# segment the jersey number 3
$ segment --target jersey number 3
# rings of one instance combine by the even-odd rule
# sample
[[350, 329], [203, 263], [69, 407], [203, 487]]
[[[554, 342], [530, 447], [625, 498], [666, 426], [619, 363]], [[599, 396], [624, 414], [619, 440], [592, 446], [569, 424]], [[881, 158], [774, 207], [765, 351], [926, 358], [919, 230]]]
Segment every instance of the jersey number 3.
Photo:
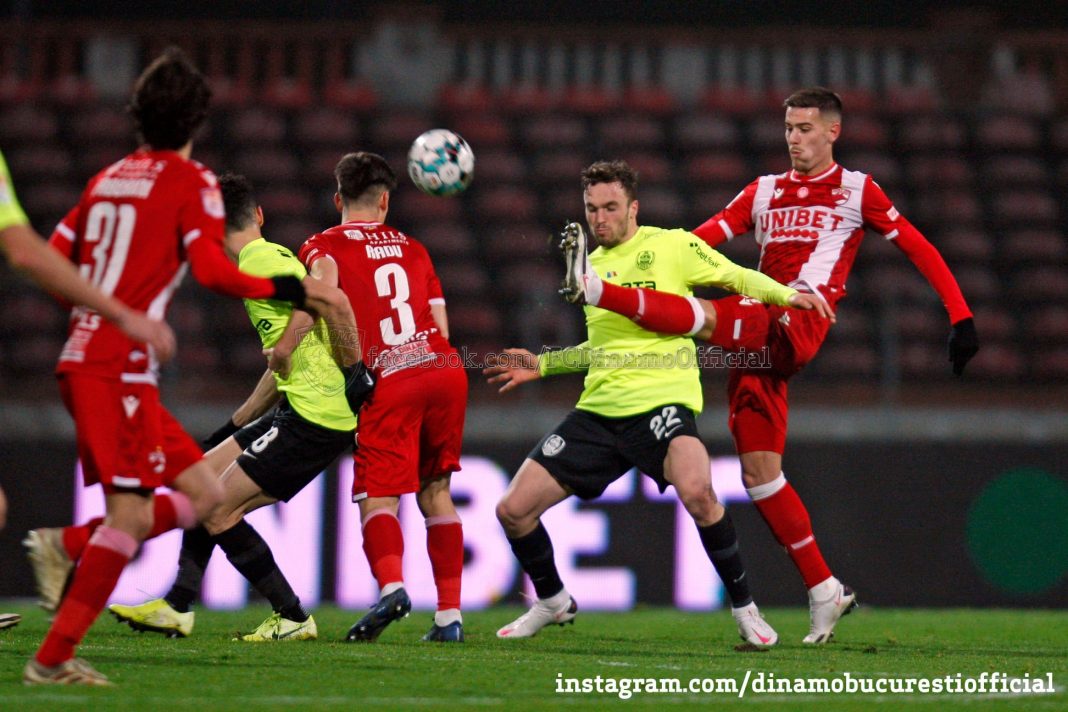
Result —
[[407, 274], [401, 265], [394, 263], [387, 263], [378, 268], [374, 275], [378, 296], [390, 299], [390, 309], [396, 314], [396, 325], [392, 316], [380, 320], [380, 328], [383, 341], [386, 345], [395, 346], [406, 342], [414, 335], [416, 328], [414, 313], [407, 301], [410, 297], [410, 289]]

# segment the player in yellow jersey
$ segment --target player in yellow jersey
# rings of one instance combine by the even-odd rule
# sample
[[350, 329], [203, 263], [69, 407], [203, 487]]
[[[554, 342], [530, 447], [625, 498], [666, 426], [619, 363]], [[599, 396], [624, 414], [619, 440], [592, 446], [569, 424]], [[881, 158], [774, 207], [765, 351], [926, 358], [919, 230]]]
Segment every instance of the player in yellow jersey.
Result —
[[[703, 408], [695, 346], [689, 337], [648, 332], [622, 316], [586, 306], [587, 341], [578, 346], [536, 356], [527, 350], [509, 349], [510, 358], [485, 370], [491, 383], [500, 383], [502, 393], [539, 377], [585, 371], [585, 387], [574, 411], [530, 452], [496, 509], [516, 557], [536, 588], [538, 600], [526, 614], [497, 631], [500, 638], [530, 637], [548, 625], [573, 621], [578, 607], [558, 577], [550, 537], [539, 519], [545, 511], [571, 495], [592, 500], [633, 466], [650, 476], [663, 492], [670, 483], [695, 521], [702, 543], [727, 590], [741, 638], [758, 647], [776, 644], [778, 637], [753, 602], [730, 516], [717, 500], [711, 484], [709, 457], [696, 429], [695, 414]], [[770, 303], [807, 309], [822, 308], [817, 299], [780, 284], [758, 272], [738, 267], [685, 230], [670, 230], [638, 225], [637, 175], [625, 162], [595, 162], [581, 174], [587, 222], [601, 245], [588, 257], [591, 265], [609, 282], [643, 285], [689, 297], [695, 284], [713, 284]], [[585, 240], [580, 226], [569, 225], [564, 240]], [[694, 321], [703, 325], [704, 315], [695, 305]]]

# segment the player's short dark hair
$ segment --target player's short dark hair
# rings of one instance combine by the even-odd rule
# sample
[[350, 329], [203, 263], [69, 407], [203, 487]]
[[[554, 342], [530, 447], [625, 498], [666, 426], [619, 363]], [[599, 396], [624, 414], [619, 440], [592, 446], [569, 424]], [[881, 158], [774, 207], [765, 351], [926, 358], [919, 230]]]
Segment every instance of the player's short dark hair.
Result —
[[251, 182], [243, 175], [229, 172], [221, 175], [218, 179], [225, 210], [225, 225], [227, 231], [238, 231], [248, 227], [255, 222], [257, 204]]
[[127, 110], [133, 117], [140, 140], [156, 149], [179, 149], [190, 141], [206, 117], [211, 95], [211, 91], [205, 79], [180, 48], [169, 47], [145, 69], [138, 79]]
[[820, 110], [821, 115], [834, 114], [840, 118], [842, 114], [842, 104], [840, 96], [832, 91], [823, 87], [808, 87], [795, 92], [784, 101], [783, 108], [816, 108]]
[[347, 154], [341, 158], [336, 167], [334, 173], [338, 183], [338, 191], [344, 201], [351, 203], [377, 200], [382, 192], [393, 190], [397, 184], [396, 175], [382, 156], [373, 153], [360, 151]]
[[584, 191], [594, 184], [619, 182], [629, 201], [635, 200], [638, 183], [638, 173], [623, 160], [615, 160], [613, 161], [598, 161], [592, 164], [582, 171], [581, 176], [582, 187]]

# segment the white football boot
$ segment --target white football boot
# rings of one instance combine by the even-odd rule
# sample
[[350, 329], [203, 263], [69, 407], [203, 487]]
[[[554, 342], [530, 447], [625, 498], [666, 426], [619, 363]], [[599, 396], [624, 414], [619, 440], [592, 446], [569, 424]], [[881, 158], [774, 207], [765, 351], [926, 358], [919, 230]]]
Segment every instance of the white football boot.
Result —
[[751, 603], [741, 608], [732, 609], [732, 614], [738, 626], [739, 634], [742, 639], [755, 646], [766, 647], [774, 645], [778, 642], [778, 634], [764, 619], [755, 603]]
[[835, 578], [832, 577], [812, 588], [809, 592], [811, 622], [810, 633], [803, 638], [803, 643], [816, 645], [828, 642], [834, 635], [833, 631], [839, 619], [850, 612], [859, 605], [856, 600], [856, 596], [851, 588], [843, 584]]
[[[562, 626], [568, 623], [572, 623], [577, 614], [577, 603], [565, 590], [550, 599], [543, 600], [539, 599], [527, 612], [514, 621], [498, 630], [496, 634], [498, 638], [526, 638], [533, 637], [544, 627], [554, 624]], [[558, 597], [564, 598], [562, 604], [556, 606], [553, 599]]]

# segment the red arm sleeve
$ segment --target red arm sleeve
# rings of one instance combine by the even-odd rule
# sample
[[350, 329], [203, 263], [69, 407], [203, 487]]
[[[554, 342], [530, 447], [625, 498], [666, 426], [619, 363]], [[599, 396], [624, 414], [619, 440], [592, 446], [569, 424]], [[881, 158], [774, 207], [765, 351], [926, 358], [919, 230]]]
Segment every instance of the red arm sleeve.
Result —
[[759, 179], [752, 182], [740, 193], [721, 211], [693, 230], [695, 234], [711, 246], [715, 247], [721, 243], [734, 237], [749, 231], [753, 226], [752, 210]]
[[906, 219], [900, 215], [882, 189], [869, 176], [866, 182], [862, 204], [863, 219], [866, 225], [888, 238], [908, 257], [939, 295], [953, 324], [972, 316], [971, 312], [957, 282], [937, 249]]
[[227, 257], [223, 249], [224, 221], [225, 216], [221, 194], [217, 186], [215, 177], [208, 169], [192, 172], [184, 203], [179, 210], [179, 229], [194, 278], [205, 287], [228, 296], [257, 299], [270, 298], [275, 294], [274, 286], [270, 280], [245, 274], [239, 270]]
[[425, 263], [427, 287], [427, 297], [430, 303], [444, 304], [445, 300], [440, 281], [428, 252], [421, 243], [415, 243], [418, 244], [421, 252], [421, 258]]

